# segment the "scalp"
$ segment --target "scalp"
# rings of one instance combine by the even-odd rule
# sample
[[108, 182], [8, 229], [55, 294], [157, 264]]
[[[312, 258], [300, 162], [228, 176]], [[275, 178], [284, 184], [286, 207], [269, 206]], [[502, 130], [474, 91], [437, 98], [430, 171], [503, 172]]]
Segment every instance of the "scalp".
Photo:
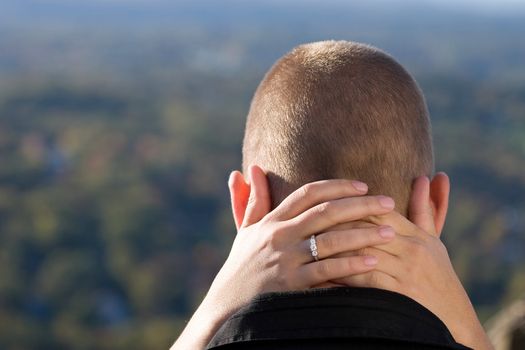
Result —
[[368, 183], [371, 193], [391, 195], [396, 199], [398, 210], [405, 213], [412, 180], [419, 175], [429, 175], [434, 170], [429, 118], [424, 98], [416, 82], [406, 70], [390, 56], [379, 49], [363, 44], [344, 41], [322, 41], [298, 46], [276, 62], [261, 82], [253, 98], [248, 115], [243, 146], [243, 169], [252, 164], [258, 164], [268, 172], [272, 201], [274, 207], [295, 189], [308, 182], [324, 179], [337, 178], [357, 179]]

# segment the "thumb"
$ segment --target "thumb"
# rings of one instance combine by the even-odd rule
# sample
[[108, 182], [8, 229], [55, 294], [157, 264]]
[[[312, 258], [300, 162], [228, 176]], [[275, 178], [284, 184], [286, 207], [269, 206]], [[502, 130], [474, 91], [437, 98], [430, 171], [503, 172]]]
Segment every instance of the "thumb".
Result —
[[247, 227], [259, 221], [270, 212], [271, 206], [271, 202], [268, 183], [265, 172], [257, 165], [253, 165], [248, 168], [250, 187], [250, 193], [245, 215], [241, 227]]
[[434, 236], [439, 236], [436, 232], [434, 217], [434, 213], [430, 199], [430, 179], [426, 176], [422, 176], [415, 179], [413, 183], [411, 196], [409, 202], [408, 215], [410, 220], [421, 229]]

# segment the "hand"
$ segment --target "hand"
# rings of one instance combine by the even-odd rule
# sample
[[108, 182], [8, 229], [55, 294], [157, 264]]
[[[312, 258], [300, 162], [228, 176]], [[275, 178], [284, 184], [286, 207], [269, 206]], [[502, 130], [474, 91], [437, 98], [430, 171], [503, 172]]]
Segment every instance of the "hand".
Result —
[[350, 286], [373, 287], [394, 291], [410, 297], [426, 307], [441, 319], [448, 327], [456, 341], [476, 349], [493, 349], [479, 321], [467, 295], [451, 264], [446, 248], [441, 241], [435, 228], [432, 208], [428, 199], [429, 187], [428, 178], [423, 177], [416, 180], [410, 205], [411, 218], [414, 223], [394, 211], [385, 215], [369, 218], [370, 222], [379, 225], [389, 225], [394, 228], [397, 234], [396, 238], [387, 244], [379, 246], [362, 249], [360, 254], [378, 256], [379, 263], [373, 271], [357, 276], [349, 276], [336, 281]]
[[[392, 199], [382, 196], [363, 196], [367, 191], [354, 186], [355, 182], [346, 180], [333, 180], [319, 181], [303, 186], [288, 197], [272, 212], [268, 213], [269, 200], [264, 197], [268, 192], [265, 175], [260, 168], [255, 167], [251, 169], [251, 176], [254, 187], [252, 203], [247, 209], [228, 259], [217, 277], [218, 280], [225, 279], [223, 283], [230, 292], [237, 289], [237, 295], [246, 294], [245, 302], [258, 293], [277, 291], [285, 291], [306, 289], [323, 282], [349, 274], [357, 274], [372, 270], [376, 260], [374, 256], [355, 256], [324, 259], [320, 261], [313, 261], [309, 248], [309, 239], [311, 235], [343, 222], [363, 219], [369, 215], [381, 215], [392, 211], [394, 204]], [[391, 240], [394, 236], [381, 236], [379, 227], [363, 229], [354, 229], [339, 231], [328, 231], [316, 236], [317, 244], [321, 251], [329, 257], [345, 251], [360, 249], [369, 246], [385, 244]], [[264, 205], [266, 199], [268, 206]]]
[[[343, 222], [358, 220], [371, 216], [389, 213], [394, 207], [393, 199], [382, 196], [364, 196], [368, 189], [350, 180], [332, 180], [320, 181], [305, 185], [290, 195], [273, 211], [269, 212], [270, 202], [267, 180], [263, 171], [255, 166], [250, 168], [250, 195], [242, 222], [236, 222], [239, 229], [228, 258], [213, 282], [208, 294], [188, 325], [171, 349], [202, 348], [207, 344], [222, 322], [253, 297], [264, 292], [297, 290], [306, 289], [333, 279], [367, 272], [373, 269], [378, 260], [372, 256], [357, 256], [328, 258], [315, 262], [310, 252], [308, 239], [311, 235]], [[327, 254], [336, 255], [344, 251], [360, 249], [367, 246], [385, 244], [394, 237], [381, 237], [377, 228], [325, 232], [317, 236], [318, 247]], [[238, 171], [231, 174], [229, 183], [244, 180]], [[234, 212], [239, 210], [233, 202]]]

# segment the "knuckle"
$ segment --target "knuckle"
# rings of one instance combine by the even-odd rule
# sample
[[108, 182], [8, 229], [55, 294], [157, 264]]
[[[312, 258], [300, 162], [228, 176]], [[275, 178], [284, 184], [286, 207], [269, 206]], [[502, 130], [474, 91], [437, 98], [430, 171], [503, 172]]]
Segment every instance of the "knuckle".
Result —
[[364, 201], [363, 200], [363, 205], [367, 212], [371, 212], [372, 211], [376, 208], [377, 204], [377, 199], [373, 197], [363, 197]]
[[329, 275], [331, 269], [328, 263], [320, 263], [318, 265], [317, 263], [315, 270], [315, 274], [320, 278], [324, 278], [324, 277]]
[[360, 270], [359, 269], [359, 264], [357, 263], [357, 259], [352, 258], [348, 258], [347, 260], [346, 258], [346, 266], [348, 267], [349, 271], [353, 271], [352, 272]]
[[274, 222], [275, 222], [274, 216], [275, 212], [273, 211], [263, 217], [257, 224], [259, 224], [259, 226], [263, 226], [270, 225]]
[[332, 206], [330, 202], [325, 202], [320, 204], [315, 207], [315, 213], [318, 215], [324, 216], [327, 219], [331, 219], [332, 215]]
[[330, 206], [329, 202], [325, 202], [325, 203], [318, 204], [316, 207], [318, 213], [321, 214], [326, 214], [329, 210], [330, 212]]
[[316, 190], [317, 186], [314, 184], [310, 183], [301, 187], [300, 194], [302, 198], [306, 200], [306, 199], [310, 200], [315, 198]]
[[284, 226], [282, 225], [273, 225], [269, 231], [269, 232], [266, 237], [266, 245], [273, 249], [274, 250], [278, 250], [278, 246], [279, 247], [283, 237], [286, 230]]
[[320, 235], [318, 241], [318, 246], [323, 250], [327, 252], [329, 252], [333, 251], [336, 247], [335, 237], [333, 235], [329, 234], [323, 234], [325, 235]]
[[275, 238], [279, 238], [284, 235], [285, 235], [288, 230], [288, 228], [286, 225], [282, 224], [275, 224], [272, 229], [271, 234], [271, 235], [275, 240]]

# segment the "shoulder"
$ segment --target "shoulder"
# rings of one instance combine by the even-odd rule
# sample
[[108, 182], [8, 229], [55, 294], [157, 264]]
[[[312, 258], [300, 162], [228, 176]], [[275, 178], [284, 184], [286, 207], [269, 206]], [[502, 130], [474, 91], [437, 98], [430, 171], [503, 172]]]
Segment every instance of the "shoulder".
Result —
[[373, 288], [330, 288], [292, 292], [263, 294], [256, 297], [247, 305], [227, 320], [209, 344], [209, 349], [228, 344], [276, 341], [302, 341], [320, 339], [338, 339], [346, 344], [357, 342], [381, 340], [386, 341], [434, 345], [452, 349], [466, 349], [457, 344], [444, 324], [431, 312], [413, 300], [401, 294]]

